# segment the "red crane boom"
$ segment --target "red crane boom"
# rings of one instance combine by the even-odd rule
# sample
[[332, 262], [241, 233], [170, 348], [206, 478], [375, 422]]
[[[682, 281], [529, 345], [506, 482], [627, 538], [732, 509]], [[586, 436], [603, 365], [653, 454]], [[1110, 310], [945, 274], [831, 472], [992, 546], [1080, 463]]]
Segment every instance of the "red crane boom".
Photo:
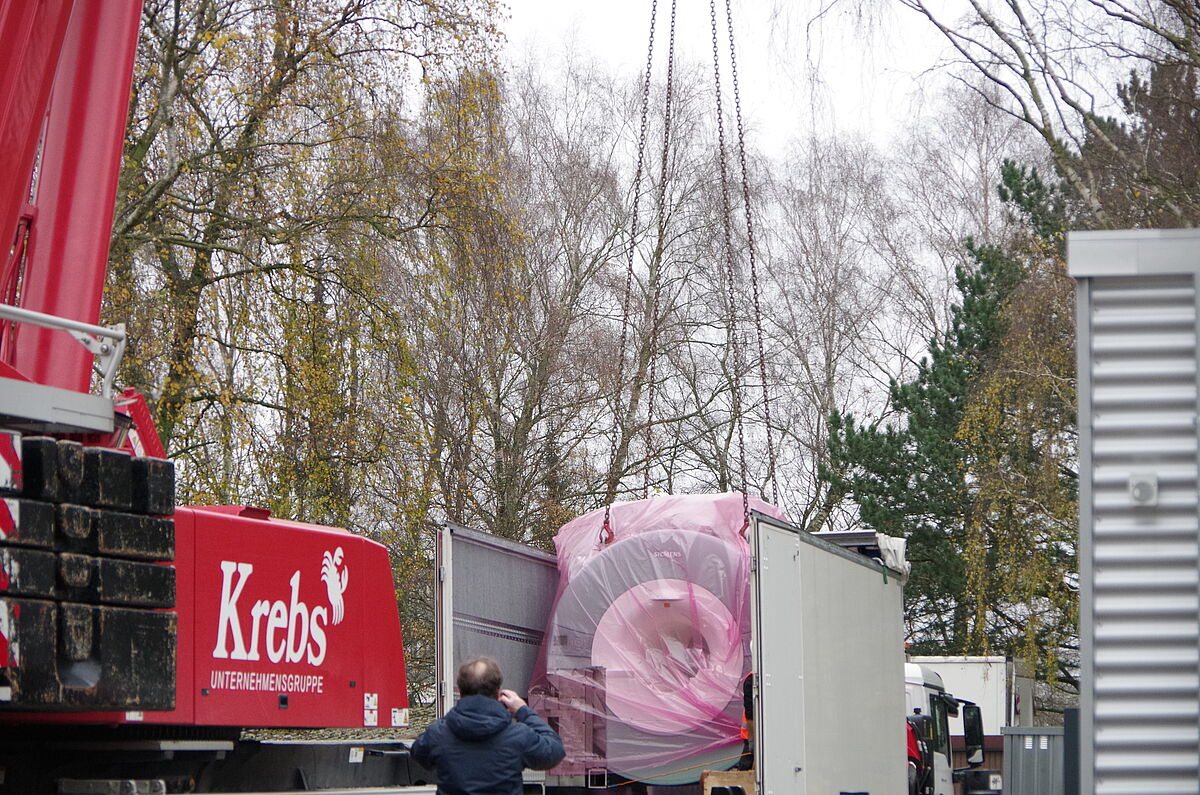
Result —
[[[21, 308], [95, 325], [99, 319], [126, 119], [126, 113], [142, 5], [141, 0], [124, 0], [118, 3], [0, 0], [0, 29], [6, 37], [11, 23], [27, 44], [24, 53], [10, 51], [4, 59], [0, 84], [5, 103], [17, 112], [5, 115], [0, 140], [20, 141], [12, 152], [4, 151], [6, 180], [0, 200], [0, 227], [14, 244], [4, 274], [5, 294]], [[90, 391], [93, 355], [64, 331], [23, 324], [12, 330], [0, 352], [3, 361], [29, 380], [78, 392]], [[40, 129], [41, 157], [36, 157]]]

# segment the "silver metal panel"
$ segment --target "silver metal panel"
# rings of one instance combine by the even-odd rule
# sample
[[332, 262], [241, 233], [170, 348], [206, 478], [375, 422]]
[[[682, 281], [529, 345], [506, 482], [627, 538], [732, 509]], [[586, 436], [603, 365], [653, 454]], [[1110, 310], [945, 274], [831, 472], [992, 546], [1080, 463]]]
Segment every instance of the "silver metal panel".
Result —
[[1005, 795], [1063, 795], [1065, 790], [1064, 779], [1064, 729], [1055, 727], [1036, 728], [1030, 727], [1005, 727], [1001, 729], [1003, 737], [1003, 782]]
[[[1092, 486], [1094, 479], [1092, 460], [1093, 428], [1102, 429], [1107, 421], [1095, 418], [1091, 406], [1091, 363], [1097, 347], [1091, 333], [1090, 310], [1090, 283], [1085, 279], [1076, 282], [1076, 341], [1079, 505], [1079, 534], [1077, 556], [1080, 586], [1079, 627], [1081, 653], [1080, 658], [1080, 708], [1078, 712], [1079, 746], [1076, 752], [1079, 760], [1079, 795], [1091, 792], [1093, 785], [1092, 767], [1093, 761], [1091, 738], [1094, 733], [1094, 700], [1091, 687], [1094, 677], [1094, 643], [1092, 593]], [[1118, 293], [1115, 287], [1109, 294]]]
[[4, 426], [28, 432], [65, 432], [72, 433], [85, 432], [112, 433], [114, 426], [114, 404], [112, 399], [9, 378], [0, 378], [0, 418]]
[[1070, 233], [1068, 237], [1068, 259], [1070, 275], [1077, 278], [1091, 277], [1172, 274], [1200, 269], [1200, 248], [1195, 230], [1113, 230]]
[[548, 617], [559, 582], [555, 556], [538, 549], [449, 523], [440, 528], [438, 605], [439, 685], [443, 711], [453, 705], [453, 680], [458, 664], [477, 655], [496, 658], [504, 674], [504, 686], [526, 696]]
[[753, 515], [755, 565], [752, 574], [752, 604], [755, 670], [758, 674], [756, 729], [758, 785], [762, 795], [812, 795], [843, 792], [868, 792], [872, 795], [898, 795], [905, 790], [902, 588], [904, 578], [870, 558], [847, 551], [768, 517]]
[[[1072, 233], [1069, 245], [1072, 274], [1081, 278], [1078, 305], [1080, 461], [1080, 549], [1082, 676], [1081, 711], [1081, 791], [1103, 795], [1194, 794], [1200, 792], [1200, 539], [1197, 426], [1197, 300], [1194, 275], [1200, 268], [1200, 234], [1177, 232]], [[1023, 789], [1006, 771], [1005, 792], [1043, 792]]]

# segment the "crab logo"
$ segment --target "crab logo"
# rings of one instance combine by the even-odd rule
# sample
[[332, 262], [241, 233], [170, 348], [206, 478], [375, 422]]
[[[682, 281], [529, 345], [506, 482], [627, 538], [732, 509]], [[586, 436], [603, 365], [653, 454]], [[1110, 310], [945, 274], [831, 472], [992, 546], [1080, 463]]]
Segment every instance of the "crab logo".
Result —
[[321, 580], [326, 583], [327, 592], [332, 613], [332, 623], [336, 625], [341, 623], [344, 617], [344, 604], [342, 596], [346, 589], [348, 582], [348, 567], [342, 567], [344, 555], [342, 547], [338, 547], [334, 552], [325, 551], [323, 559]]

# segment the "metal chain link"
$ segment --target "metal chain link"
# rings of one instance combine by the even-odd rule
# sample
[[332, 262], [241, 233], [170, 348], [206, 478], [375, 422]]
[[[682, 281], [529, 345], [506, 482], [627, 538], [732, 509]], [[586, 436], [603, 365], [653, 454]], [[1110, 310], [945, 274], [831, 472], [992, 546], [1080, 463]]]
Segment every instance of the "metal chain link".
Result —
[[643, 497], [649, 497], [652, 454], [653, 450], [657, 387], [657, 371], [659, 324], [661, 309], [660, 277], [666, 254], [665, 244], [666, 232], [665, 207], [673, 113], [674, 62], [677, 0], [672, 0], [670, 21], [660, 175], [656, 199], [656, 230], [657, 238], [648, 281], [651, 298], [648, 319], [650, 325], [649, 346], [649, 374], [647, 386], [647, 417], [644, 436], [645, 452], [645, 465], [643, 477]]
[[[740, 375], [743, 361], [736, 293], [737, 269], [733, 246], [732, 207], [729, 190], [728, 157], [724, 123], [719, 40], [716, 0], [709, 0], [712, 44], [727, 297], [729, 309], [729, 339], [733, 360], [732, 413], [736, 428], [738, 471], [747, 525], [749, 520], [748, 481]], [[677, 0], [672, 0], [660, 176], [655, 205], [657, 238], [647, 284], [651, 299], [644, 316], [649, 324], [647, 419], [644, 432], [645, 456], [643, 475], [643, 497], [649, 494], [657, 389], [657, 344], [661, 306], [659, 282], [665, 251], [665, 206], [673, 114], [674, 62]], [[773, 501], [777, 504], [779, 497], [761, 304], [761, 292], [757, 271], [757, 258], [745, 148], [745, 139], [730, 0], [724, 0], [737, 137], [737, 147], [745, 221], [760, 382], [766, 426], [768, 469]], [[652, 0], [649, 38], [639, 126], [637, 159], [633, 187], [633, 203], [622, 305], [622, 317], [616, 395], [620, 404], [625, 377], [636, 242], [640, 216], [640, 193], [645, 164], [649, 101], [657, 16], [657, 0]], [[616, 471], [619, 442], [624, 429], [621, 421], [612, 436], [610, 454], [613, 467], [607, 487], [605, 516], [601, 537], [603, 542], [612, 541], [611, 508], [620, 479]], [[631, 404], [639, 390], [631, 391]]]
[[742, 493], [744, 515], [749, 521], [749, 509], [744, 432], [741, 410], [740, 380], [741, 358], [735, 288], [736, 276], [732, 237], [731, 218], [732, 210], [729, 192], [726, 143], [725, 139], [720, 70], [720, 54], [717, 18], [715, 0], [709, 0], [710, 11], [716, 112], [717, 120], [719, 169], [722, 203], [722, 216], [727, 274], [727, 295], [729, 306], [729, 335], [733, 358], [732, 412], [736, 430], [740, 487]]
[[642, 90], [637, 157], [632, 195], [633, 202], [627, 263], [622, 298], [622, 317], [615, 396], [618, 413], [618, 421], [611, 437], [610, 454], [611, 469], [606, 489], [606, 504], [601, 536], [603, 542], [611, 541], [613, 536], [611, 525], [611, 508], [620, 479], [617, 469], [617, 456], [620, 438], [623, 433], [623, 414], [622, 399], [626, 365], [626, 354], [633, 275], [635, 247], [639, 220], [640, 188], [644, 165], [644, 161], [657, 12], [657, 0], [652, 0], [645, 74]]
[[765, 352], [764, 334], [757, 268], [756, 248], [750, 198], [750, 192], [746, 161], [743, 119], [740, 104], [740, 94], [731, 5], [731, 0], [725, 0], [726, 21], [727, 25], [732, 84], [737, 132], [737, 144], [741, 175], [743, 201], [747, 235], [748, 258], [753, 298], [753, 316], [755, 321], [760, 383], [764, 414], [768, 460], [767, 476], [772, 490], [772, 504], [779, 505], [779, 492], [776, 474], [776, 458], [773, 435], [773, 425], [770, 407], [770, 399]]

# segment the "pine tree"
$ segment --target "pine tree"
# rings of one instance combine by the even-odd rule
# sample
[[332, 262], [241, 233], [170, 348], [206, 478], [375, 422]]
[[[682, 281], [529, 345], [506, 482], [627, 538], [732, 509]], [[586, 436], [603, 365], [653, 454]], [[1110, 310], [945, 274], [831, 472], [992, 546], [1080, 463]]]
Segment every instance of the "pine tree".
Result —
[[906, 612], [915, 653], [967, 653], [971, 619], [976, 612], [967, 590], [963, 554], [967, 521], [973, 505], [965, 464], [965, 452], [958, 437], [971, 379], [983, 369], [1000, 335], [1000, 308], [1019, 278], [1020, 267], [996, 247], [967, 244], [975, 268], [958, 267], [955, 278], [963, 301], [951, 309], [951, 326], [942, 337], [930, 341], [928, 355], [911, 381], [890, 384], [890, 408], [905, 421], [890, 426], [880, 422], [861, 426], [852, 415], [832, 415], [828, 445], [831, 463], [821, 476], [853, 497], [863, 523], [880, 531], [909, 539], [909, 558], [914, 567], [906, 591]]
[[1089, 132], [1081, 145], [1078, 160], [1094, 178], [1096, 194], [1109, 219], [1109, 225], [1116, 228], [1169, 228], [1200, 224], [1200, 75], [1195, 65], [1176, 63], [1155, 64], [1144, 77], [1135, 72], [1117, 90], [1125, 119], [1096, 118], [1094, 131]]
[[1036, 172], [1005, 162], [1001, 197], [1029, 232], [1003, 246], [966, 244], [971, 263], [955, 273], [961, 301], [951, 309], [949, 327], [931, 343], [912, 380], [890, 384], [890, 420], [864, 424], [849, 416], [833, 415], [828, 443], [831, 462], [821, 476], [856, 502], [862, 523], [882, 532], [907, 538], [913, 570], [906, 588], [906, 616], [913, 653], [1015, 653], [1041, 663], [1044, 676], [1070, 679], [1062, 650], [1071, 648], [1076, 618], [1069, 571], [1073, 568], [1075, 502], [1073, 460], [1074, 442], [1071, 290], [1062, 262], [1063, 223], [1070, 206], [1062, 190], [1043, 182]]

